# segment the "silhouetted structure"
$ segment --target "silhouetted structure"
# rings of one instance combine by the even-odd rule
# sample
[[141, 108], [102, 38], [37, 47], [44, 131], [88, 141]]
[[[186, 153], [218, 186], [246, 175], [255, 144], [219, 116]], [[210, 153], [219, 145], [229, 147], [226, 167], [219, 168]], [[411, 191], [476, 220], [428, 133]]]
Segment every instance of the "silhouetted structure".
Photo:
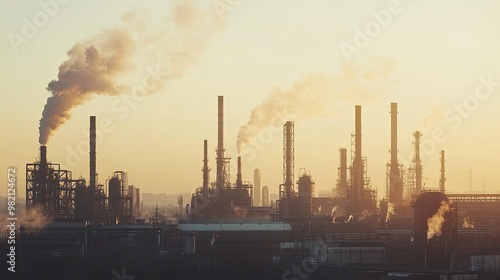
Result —
[[75, 219], [75, 202], [75, 194], [78, 189], [85, 186], [85, 181], [82, 179], [73, 179], [71, 171], [61, 169], [60, 164], [47, 162], [47, 146], [40, 146], [40, 161], [34, 163], [26, 164], [26, 206], [28, 210], [40, 207], [39, 211], [44, 212], [54, 219]]
[[261, 173], [259, 169], [255, 169], [254, 172], [254, 180], [253, 184], [254, 188], [254, 196], [253, 205], [256, 206], [260, 206], [261, 204]]

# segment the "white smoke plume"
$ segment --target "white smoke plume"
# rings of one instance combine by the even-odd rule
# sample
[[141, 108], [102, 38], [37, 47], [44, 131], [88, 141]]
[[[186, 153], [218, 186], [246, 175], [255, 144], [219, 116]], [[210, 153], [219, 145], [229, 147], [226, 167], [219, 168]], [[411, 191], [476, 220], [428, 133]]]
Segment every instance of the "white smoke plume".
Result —
[[249, 143], [261, 130], [270, 125], [279, 126], [289, 117], [293, 117], [295, 121], [322, 116], [330, 116], [340, 112], [345, 108], [345, 102], [358, 102], [376, 99], [384, 93], [393, 82], [392, 73], [396, 64], [391, 60], [379, 57], [372, 57], [361, 63], [353, 62], [343, 64], [341, 72], [338, 76], [317, 75], [309, 75], [294, 84], [291, 89], [285, 90], [277, 88], [272, 89], [265, 101], [253, 109], [248, 122], [240, 128], [237, 141], [238, 154], [241, 154], [243, 146]]
[[463, 220], [462, 227], [464, 228], [473, 229], [475, 227], [473, 222], [469, 217], [465, 217]]
[[42, 229], [51, 221], [51, 217], [45, 212], [42, 206], [34, 206], [27, 210], [18, 220], [20, 220], [21, 225], [25, 226], [29, 231], [34, 231], [34, 232], [38, 231]]
[[388, 205], [388, 207], [386, 217], [386, 221], [385, 221], [386, 223], [390, 221], [391, 217], [395, 214], [395, 209], [394, 204], [389, 202]]
[[421, 129], [426, 128], [442, 120], [443, 118], [443, 113], [445, 110], [441, 107], [436, 105], [429, 109], [425, 117], [418, 126]]
[[[21, 225], [24, 227], [25, 232], [35, 232], [39, 231], [45, 227], [51, 220], [50, 216], [46, 214], [42, 206], [36, 206], [32, 207], [26, 211], [22, 211], [16, 212], [17, 216], [16, 225], [16, 231], [19, 231]], [[9, 233], [8, 227], [2, 222], [0, 232], [0, 241], [1, 241], [8, 237]], [[9, 221], [7, 220], [10, 216], [4, 214], [0, 214], [0, 220], [5, 221], [8, 225]]]
[[374, 215], [373, 214], [371, 211], [365, 210], [361, 213], [361, 215], [357, 220], [358, 222], [362, 222], [366, 219]]
[[440, 207], [433, 216], [427, 219], [427, 224], [428, 228], [427, 233], [427, 240], [431, 239], [435, 236], [441, 236], [442, 232], [442, 224], [444, 223], [445, 219], [445, 214], [451, 211], [450, 203], [446, 201], [442, 201], [440, 205]]
[[321, 214], [322, 209], [321, 204], [318, 208], [318, 209], [315, 214], [319, 215], [320, 214]]
[[338, 208], [338, 206], [334, 206], [332, 209], [331, 214], [332, 219], [332, 223], [335, 223], [335, 213], [337, 212]]
[[130, 78], [140, 76], [140, 64], [149, 66], [153, 65], [162, 71], [161, 79], [154, 85], [149, 85], [141, 95], [157, 93], [169, 79], [180, 77], [191, 66], [196, 62], [215, 31], [221, 27], [221, 21], [210, 1], [192, 0], [173, 0], [165, 18], [160, 24], [153, 24], [149, 22], [148, 16], [141, 16], [136, 13], [130, 13], [124, 16], [122, 26], [105, 30], [87, 40], [78, 42], [67, 52], [68, 58], [60, 65], [57, 79], [50, 82], [47, 89], [51, 94], [44, 108], [39, 128], [39, 144], [46, 144], [55, 130], [71, 118], [72, 109], [83, 104], [96, 95], [110, 95], [131, 94], [137, 84]]
[[354, 221], [354, 216], [353, 215], [349, 215], [348, 219], [344, 222], [347, 223]]

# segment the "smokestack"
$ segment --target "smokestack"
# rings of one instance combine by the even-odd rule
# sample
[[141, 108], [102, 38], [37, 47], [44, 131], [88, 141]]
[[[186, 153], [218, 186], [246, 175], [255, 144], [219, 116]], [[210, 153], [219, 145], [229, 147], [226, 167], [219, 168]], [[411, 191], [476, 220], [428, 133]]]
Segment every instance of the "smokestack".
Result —
[[398, 154], [397, 141], [397, 103], [391, 103], [391, 112], [390, 110], [391, 118], [391, 147], [390, 154], [391, 152], [390, 175], [390, 187], [389, 202], [394, 204], [398, 204], [402, 203], [403, 199], [403, 189], [401, 175], [398, 163], [397, 152]]
[[209, 182], [209, 171], [210, 171], [208, 167], [208, 144], [207, 140], [204, 140], [204, 148], [203, 171], [203, 192], [204, 194], [208, 194]]
[[236, 182], [237, 188], [242, 188], [243, 184], [242, 185], [242, 180], [241, 163], [241, 156], [238, 156], [237, 161], [237, 177]]
[[95, 218], [95, 197], [97, 184], [96, 163], [96, 116], [90, 116], [90, 138], [89, 136], [90, 141], [89, 145], [90, 149], [90, 176], [89, 196], [88, 204], [89, 202], [88, 211], [88, 218], [93, 221]]
[[294, 162], [294, 131], [293, 133], [294, 127], [294, 123], [291, 121], [287, 121], [283, 128], [283, 142], [284, 140], [283, 147], [284, 151], [283, 152], [284, 160], [283, 165], [283, 172], [284, 172], [283, 176], [285, 188], [285, 198], [291, 198], [293, 190], [293, 176], [294, 166], [293, 168]]
[[339, 196], [345, 197], [347, 192], [347, 149], [341, 147], [340, 152], [340, 162], [339, 175], [339, 179], [337, 189]]
[[440, 173], [441, 175], [439, 183], [440, 191], [444, 193], [445, 191], [445, 180], [446, 182], [445, 173], [445, 151], [443, 150], [441, 150], [440, 155], [440, 162], [441, 166]]
[[361, 138], [362, 140], [361, 129], [361, 106], [356, 104], [355, 109], [355, 153], [353, 162], [352, 167], [352, 189], [348, 195], [352, 198], [350, 198], [350, 210], [356, 213], [361, 213], [363, 209], [362, 201], [364, 193], [364, 181], [363, 170], [362, 149]]
[[217, 175], [216, 183], [218, 189], [222, 189], [225, 184], [224, 180], [223, 167], [224, 156], [223, 135], [223, 131], [224, 127], [223, 120], [223, 115], [224, 105], [223, 96], [218, 96], [218, 135], [217, 154], [216, 165], [217, 163], [216, 177]]
[[43, 146], [40, 146], [40, 163], [41, 167], [45, 168], [47, 164], [47, 147], [45, 145], [41, 145]]
[[391, 165], [397, 165], [398, 160], [397, 157], [398, 150], [397, 147], [397, 112], [398, 114], [397, 107], [397, 103], [391, 103], [391, 155]]
[[90, 146], [89, 144], [90, 150], [90, 190], [94, 192], [96, 188], [96, 117], [94, 116], [90, 116]]
[[47, 195], [47, 148], [45, 145], [41, 145], [40, 148], [40, 157], [39, 178], [39, 184], [38, 189], [39, 191], [38, 195], [35, 191], [33, 199], [34, 200], [34, 204], [39, 204], [46, 205]]
[[415, 139], [414, 141], [415, 149], [415, 154], [414, 158], [415, 164], [416, 180], [415, 178], [416, 186], [416, 190], [417, 194], [420, 194], [422, 190], [422, 163], [420, 157], [420, 139], [423, 134], [419, 131], [415, 131], [413, 135], [414, 135]]
[[255, 169], [254, 172], [254, 198], [253, 202], [254, 206], [260, 206], [261, 202], [261, 173], [259, 169]]

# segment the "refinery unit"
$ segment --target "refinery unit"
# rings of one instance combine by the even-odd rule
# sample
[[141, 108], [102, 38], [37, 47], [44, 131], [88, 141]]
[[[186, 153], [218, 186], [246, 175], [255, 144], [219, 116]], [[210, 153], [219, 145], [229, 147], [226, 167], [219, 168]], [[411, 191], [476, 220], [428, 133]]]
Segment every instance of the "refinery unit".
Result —
[[[441, 150], [439, 188], [432, 190], [422, 186], [423, 167], [420, 155], [420, 131], [414, 131], [414, 157], [410, 167], [403, 166], [398, 160], [398, 103], [390, 103], [391, 138], [390, 159], [386, 166], [386, 197], [378, 200], [379, 194], [371, 185], [367, 170], [367, 159], [362, 152], [362, 108], [358, 104], [354, 109], [354, 127], [350, 159], [347, 148], [339, 148], [340, 158], [336, 185], [330, 197], [315, 197], [315, 182], [309, 170], [301, 169], [295, 178], [294, 145], [295, 124], [288, 120], [283, 126], [283, 178], [279, 186], [262, 186], [260, 169], [255, 169], [252, 183], [243, 180], [241, 156], [237, 158], [236, 178], [232, 181], [230, 169], [230, 158], [226, 156], [224, 145], [224, 98], [218, 96], [218, 125], [215, 181], [210, 180], [208, 141], [204, 139], [201, 184], [186, 203], [179, 196], [177, 220], [168, 220], [157, 207], [153, 213], [143, 213], [139, 189], [128, 183], [128, 173], [116, 170], [103, 184], [99, 184], [96, 169], [96, 117], [90, 116], [90, 157], [88, 185], [84, 178], [74, 179], [71, 172], [47, 160], [47, 146], [41, 145], [39, 161], [26, 164], [26, 211], [39, 211], [51, 218], [42, 228], [34, 228], [29, 221], [20, 228], [19, 270], [27, 276], [50, 275], [50, 279], [112, 279], [123, 272], [141, 279], [498, 279], [500, 271], [500, 194], [451, 194], [445, 190], [445, 153]], [[270, 192], [278, 192], [277, 201], [270, 200]]]

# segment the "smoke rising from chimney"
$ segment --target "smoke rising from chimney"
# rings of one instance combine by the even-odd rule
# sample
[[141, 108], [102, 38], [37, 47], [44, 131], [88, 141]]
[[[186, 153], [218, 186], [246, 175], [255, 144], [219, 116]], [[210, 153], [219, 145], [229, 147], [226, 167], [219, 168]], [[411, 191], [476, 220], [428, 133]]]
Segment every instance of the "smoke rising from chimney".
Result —
[[340, 75], [330, 76], [319, 74], [311, 74], [294, 84], [288, 91], [277, 88], [272, 89], [265, 101], [252, 110], [249, 121], [240, 128], [237, 141], [238, 154], [241, 154], [243, 146], [249, 143], [261, 130], [270, 125], [280, 126], [291, 115], [295, 121], [320, 116], [330, 116], [343, 110], [347, 102], [357, 102], [376, 99], [385, 92], [391, 83], [389, 81], [395, 66], [394, 61], [380, 57], [372, 57], [361, 63], [355, 62], [343, 63]]
[[389, 202], [388, 205], [388, 206], [386, 217], [386, 221], [384, 222], [388, 223], [393, 215], [395, 214], [395, 206], [394, 204]]
[[138, 69], [145, 65], [150, 67], [154, 65], [161, 70], [162, 74], [153, 86], [149, 85], [144, 91], [143, 95], [152, 94], [158, 92], [168, 79], [180, 77], [191, 66], [196, 62], [207, 43], [217, 29], [221, 28], [221, 22], [212, 6], [200, 0], [176, 0], [172, 2], [167, 17], [158, 24], [152, 24], [143, 19], [150, 17], [133, 13], [129, 13], [123, 17], [123, 26], [104, 30], [89, 39], [77, 43], [71, 47], [67, 54], [69, 58], [60, 65], [57, 79], [50, 82], [47, 89], [51, 94], [44, 108], [39, 128], [39, 144], [46, 144], [54, 131], [71, 118], [71, 110], [83, 104], [96, 95], [112, 95], [131, 94], [134, 89], [134, 80], [141, 74]]
[[440, 207], [432, 217], [428, 218], [427, 223], [428, 228], [427, 233], [427, 240], [431, 239], [435, 236], [441, 236], [442, 232], [442, 224], [444, 223], [445, 219], [445, 214], [451, 211], [450, 203], [446, 201], [442, 201]]

